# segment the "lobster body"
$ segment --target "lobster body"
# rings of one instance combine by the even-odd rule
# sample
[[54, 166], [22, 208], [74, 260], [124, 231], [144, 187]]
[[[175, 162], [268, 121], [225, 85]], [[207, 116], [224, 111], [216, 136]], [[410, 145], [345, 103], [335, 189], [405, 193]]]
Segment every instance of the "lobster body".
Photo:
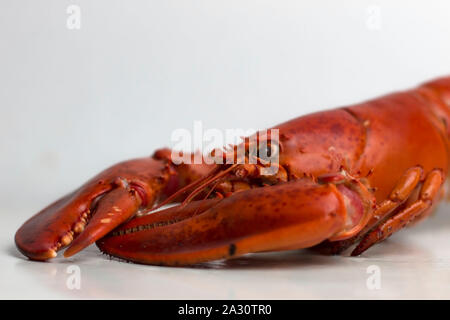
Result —
[[449, 133], [445, 123], [450, 123], [450, 106], [432, 105], [417, 89], [387, 96], [361, 104], [329, 111], [321, 112], [298, 118], [278, 126], [281, 137], [286, 136], [281, 141], [285, 150], [280, 156], [280, 164], [290, 167], [290, 172], [300, 178], [305, 174], [317, 177], [327, 173], [338, 172], [344, 167], [353, 176], [366, 176], [370, 186], [376, 187], [374, 195], [380, 201], [388, 196], [404, 172], [415, 165], [421, 165], [426, 173], [435, 168], [440, 168], [447, 174], [449, 163]]
[[[357, 105], [303, 116], [274, 127], [280, 131], [275, 144], [268, 135], [257, 135], [242, 142], [246, 151], [255, 141], [275, 148], [279, 155], [278, 171], [271, 175], [262, 175], [261, 171], [266, 165], [259, 157], [257, 163], [208, 164], [205, 158], [201, 164], [174, 164], [170, 150], [158, 150], [153, 157], [129, 161], [116, 165], [94, 178], [77, 191], [56, 202], [27, 221], [16, 233], [16, 244], [21, 252], [34, 260], [45, 260], [55, 256], [58, 249], [71, 244], [65, 255], [69, 257], [95, 241], [102, 251], [124, 259], [141, 263], [169, 265], [183, 265], [236, 256], [251, 252], [315, 247], [325, 252], [338, 253], [359, 242], [352, 254], [357, 255], [409, 223], [426, 217], [441, 197], [449, 166], [450, 78], [442, 78], [408, 91], [393, 94]], [[180, 205], [129, 220], [140, 210], [151, 210], [157, 205], [180, 201]], [[249, 153], [245, 152], [245, 160], [249, 160]]]

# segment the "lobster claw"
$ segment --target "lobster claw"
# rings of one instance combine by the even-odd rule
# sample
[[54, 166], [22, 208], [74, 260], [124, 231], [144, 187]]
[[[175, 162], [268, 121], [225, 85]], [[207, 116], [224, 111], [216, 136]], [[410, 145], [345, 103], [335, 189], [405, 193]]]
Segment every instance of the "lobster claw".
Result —
[[363, 214], [362, 207], [345, 198], [350, 193], [358, 202], [358, 195], [353, 191], [341, 192], [340, 188], [333, 184], [316, 184], [309, 181], [297, 180], [278, 185], [241, 191], [223, 199], [197, 201], [163, 210], [144, 216], [138, 217], [121, 226], [112, 233], [96, 242], [98, 246], [105, 253], [127, 260], [145, 264], [168, 265], [184, 265], [237, 256], [252, 252], [307, 248], [317, 244], [345, 230], [350, 215], [357, 216], [361, 221]]
[[41, 211], [23, 224], [16, 233], [15, 238], [16, 245], [21, 252], [32, 260], [45, 260], [55, 257], [58, 250], [70, 245], [64, 255], [69, 257], [91, 244], [136, 214], [140, 208], [150, 207], [158, 199], [168, 186], [172, 173], [166, 162], [148, 157], [120, 163], [102, 172], [77, 190], [57, 201]]
[[87, 225], [77, 238], [71, 243], [64, 253], [64, 257], [69, 257], [75, 254], [104, 236], [116, 227], [132, 217], [138, 210], [142, 202], [142, 201], [135, 191], [128, 186], [122, 186], [114, 189], [103, 196], [99, 202], [94, 215]]

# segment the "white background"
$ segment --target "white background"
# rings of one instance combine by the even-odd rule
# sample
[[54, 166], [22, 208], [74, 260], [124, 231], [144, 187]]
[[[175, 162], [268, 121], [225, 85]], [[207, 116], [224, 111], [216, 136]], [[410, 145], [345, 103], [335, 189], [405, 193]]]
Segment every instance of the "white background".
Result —
[[[305, 253], [256, 255], [228, 264], [215, 264], [213, 269], [171, 269], [131, 265], [108, 260], [94, 247], [66, 262], [34, 263], [22, 259], [13, 246], [13, 234], [24, 220], [52, 201], [70, 191], [107, 166], [125, 159], [149, 155], [157, 148], [171, 145], [171, 133], [178, 128], [192, 129], [194, 120], [201, 120], [205, 128], [264, 128], [309, 112], [355, 103], [393, 91], [410, 87], [435, 77], [450, 74], [450, 3], [446, 1], [279, 1], [191, 1], [105, 1], [31, 1], [2, 0], [0, 4], [0, 214], [1, 220], [0, 297], [7, 298], [277, 298], [341, 298], [450, 297], [445, 278], [449, 279], [450, 222], [442, 205], [439, 215], [416, 229], [404, 232], [361, 258], [319, 257]], [[382, 290], [371, 291], [366, 288], [366, 266], [380, 264], [387, 280]], [[79, 264], [84, 276], [82, 290], [67, 290], [65, 268], [71, 263]], [[81, 30], [68, 30], [66, 8], [72, 4], [81, 7]]]

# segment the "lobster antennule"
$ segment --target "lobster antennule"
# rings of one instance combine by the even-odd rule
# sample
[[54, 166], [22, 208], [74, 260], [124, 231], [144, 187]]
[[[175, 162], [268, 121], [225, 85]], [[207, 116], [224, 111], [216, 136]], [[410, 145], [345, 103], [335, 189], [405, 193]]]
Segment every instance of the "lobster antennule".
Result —
[[180, 189], [155, 206], [150, 209], [145, 213], [151, 213], [149, 212], [155, 211], [177, 199], [179, 196], [193, 188], [199, 185], [213, 176], [219, 171], [220, 171], [220, 167], [215, 167], [217, 168], [212, 169], [210, 173], [207, 175], [196, 180]]
[[179, 190], [163, 201], [154, 207], [150, 209], [147, 213], [153, 212], [170, 203], [182, 194], [191, 189], [195, 188], [183, 201], [182, 206], [184, 206], [190, 202], [210, 185], [216, 182], [220, 179], [227, 175], [230, 171], [234, 169], [237, 165], [236, 164], [224, 169], [221, 166], [217, 167], [210, 172], [206, 177], [200, 178]]
[[228, 168], [218, 173], [205, 181], [192, 191], [192, 193], [188, 195], [188, 197], [184, 200], [182, 204], [183, 206], [190, 202], [193, 199], [207, 187], [213, 183], [218, 182], [218, 180], [222, 178], [228, 174], [232, 170], [237, 166], [237, 164], [233, 164], [235, 165], [232, 165]]

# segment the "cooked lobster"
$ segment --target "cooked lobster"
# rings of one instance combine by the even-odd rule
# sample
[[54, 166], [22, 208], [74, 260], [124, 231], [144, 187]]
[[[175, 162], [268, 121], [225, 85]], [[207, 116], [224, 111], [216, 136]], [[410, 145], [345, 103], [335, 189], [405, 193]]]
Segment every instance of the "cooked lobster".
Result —
[[[133, 262], [160, 265], [186, 265], [240, 256], [248, 253], [313, 247], [323, 252], [337, 254], [354, 247], [350, 255], [358, 255], [410, 223], [427, 217], [444, 194], [444, 183], [449, 168], [450, 76], [426, 83], [412, 90], [392, 94], [360, 104], [300, 117], [274, 127], [278, 135], [257, 133], [221, 153], [200, 156], [200, 163], [173, 162], [173, 152], [168, 149], [157, 150], [153, 156], [119, 163], [101, 173], [76, 190], [42, 210], [23, 224], [15, 235], [16, 245], [23, 254], [33, 260], [45, 260], [55, 257], [57, 251], [67, 246], [64, 256], [69, 257], [95, 242], [102, 252]], [[278, 163], [272, 173], [262, 173], [268, 166], [259, 148], [263, 144], [271, 155], [277, 154]], [[211, 158], [228, 159], [231, 152], [233, 161], [211, 162]], [[166, 209], [154, 210], [168, 203], [176, 204]], [[183, 154], [192, 160], [197, 154]], [[238, 148], [245, 151], [236, 154]]]

